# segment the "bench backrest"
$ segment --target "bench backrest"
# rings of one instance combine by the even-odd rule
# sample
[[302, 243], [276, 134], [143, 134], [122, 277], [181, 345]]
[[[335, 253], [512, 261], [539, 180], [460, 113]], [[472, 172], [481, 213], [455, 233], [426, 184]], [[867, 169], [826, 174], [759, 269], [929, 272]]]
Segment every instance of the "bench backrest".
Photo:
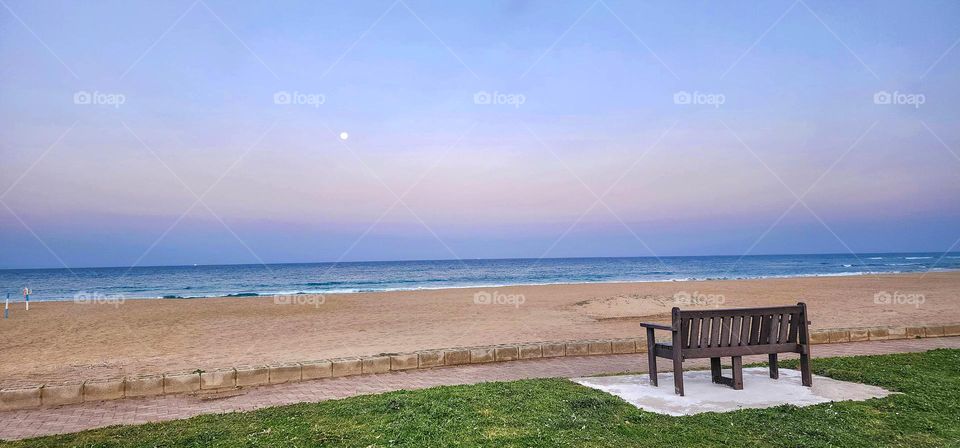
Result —
[[679, 328], [681, 349], [698, 349], [779, 344], [808, 344], [808, 334], [806, 308], [803, 303], [793, 306], [698, 310], [682, 310], [673, 307], [673, 328]]

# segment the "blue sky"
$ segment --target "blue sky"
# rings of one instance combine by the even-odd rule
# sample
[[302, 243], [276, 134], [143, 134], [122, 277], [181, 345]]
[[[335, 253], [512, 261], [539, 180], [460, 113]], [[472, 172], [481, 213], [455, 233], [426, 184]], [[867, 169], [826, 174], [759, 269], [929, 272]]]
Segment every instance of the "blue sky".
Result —
[[960, 5], [955, 2], [673, 2], [573, 1], [427, 2], [414, 0], [342, 2], [34, 2], [2, 0], [0, 26], [0, 267], [59, 267], [409, 259], [913, 251], [945, 251], [960, 239], [960, 90], [956, 81], [960, 67]]

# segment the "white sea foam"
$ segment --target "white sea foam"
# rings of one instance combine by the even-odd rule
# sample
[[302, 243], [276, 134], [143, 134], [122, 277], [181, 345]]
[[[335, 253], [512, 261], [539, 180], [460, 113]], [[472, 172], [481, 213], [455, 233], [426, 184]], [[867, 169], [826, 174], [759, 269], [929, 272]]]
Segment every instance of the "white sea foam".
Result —
[[[759, 276], [725, 277], [692, 277], [634, 280], [621, 279], [604, 281], [586, 281], [492, 284], [480, 284], [420, 287], [351, 288], [345, 288], [325, 290], [302, 290], [294, 292], [287, 291], [279, 292], [257, 292], [258, 296], [231, 297], [241, 299], [260, 299], [282, 294], [288, 295], [303, 294], [347, 294], [381, 292], [454, 289], [489, 288], [498, 288], [524, 286], [568, 285], [591, 284], [630, 283], [671, 282], [694, 282], [734, 280], [775, 279], [830, 277], [899, 274], [903, 271], [847, 271], [834, 273], [791, 274]], [[177, 298], [184, 299], [217, 298], [225, 297], [230, 293], [210, 293], [205, 295], [186, 296]], [[136, 297], [130, 299], [142, 299]], [[157, 299], [162, 297], [152, 297]], [[151, 297], [142, 297], [147, 299]]]

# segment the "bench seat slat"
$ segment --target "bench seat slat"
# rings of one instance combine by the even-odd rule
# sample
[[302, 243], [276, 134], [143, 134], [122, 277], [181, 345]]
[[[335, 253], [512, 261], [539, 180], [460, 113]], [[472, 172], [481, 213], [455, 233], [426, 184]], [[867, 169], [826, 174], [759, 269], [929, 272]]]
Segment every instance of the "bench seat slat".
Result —
[[760, 344], [769, 344], [769, 338], [771, 333], [772, 325], [772, 315], [766, 314], [761, 316], [761, 327], [759, 337], [757, 343]]
[[709, 347], [710, 326], [711, 318], [701, 318], [700, 334], [698, 348], [705, 348]]
[[777, 343], [787, 343], [788, 332], [790, 324], [790, 314], [783, 313], [785, 314], [781, 314], [781, 321], [778, 336]]
[[798, 342], [798, 337], [799, 327], [804, 324], [800, 320], [800, 313], [799, 312], [795, 313], [791, 313], [791, 323], [788, 337], [787, 342], [792, 343]]
[[724, 347], [730, 347], [731, 331], [731, 327], [733, 318], [728, 316], [729, 317], [721, 317], [722, 320], [721, 323], [720, 337], [719, 346]]
[[779, 330], [781, 313], [771, 315], [771, 325], [770, 325], [768, 337], [766, 341], [769, 344], [777, 344], [778, 342]]
[[729, 346], [739, 346], [740, 344], [742, 322], [743, 320], [742, 316], [733, 316], [733, 324], [731, 330], [731, 335], [730, 342]]
[[801, 345], [793, 343], [785, 344], [773, 344], [746, 346], [719, 348], [694, 348], [682, 350], [682, 355], [684, 359], [710, 358], [717, 357], [742, 356], [762, 354], [781, 353], [786, 353], [790, 352], [797, 353], [801, 353]]
[[690, 331], [690, 319], [686, 318], [681, 319], [681, 325], [680, 329], [681, 339], [681, 346], [685, 349], [690, 347], [689, 343]]
[[748, 345], [757, 345], [759, 342], [759, 336], [760, 336], [762, 316], [760, 315], [752, 315], [751, 318], [751, 323], [749, 339]]
[[[780, 330], [781, 326], [786, 324], [783, 323], [784, 319], [782, 314], [777, 314], [773, 316], [773, 324], [771, 328], [770, 340], [769, 343], [774, 344], [782, 343], [779, 338]], [[784, 343], [787, 341], [783, 341]]]
[[750, 316], [743, 316], [742, 319], [741, 331], [740, 332], [739, 346], [744, 346], [749, 345], [750, 338], [751, 318]]
[[698, 344], [699, 332], [699, 320], [694, 318], [689, 318], [689, 334], [687, 339], [688, 343], [687, 348], [696, 348]]
[[720, 347], [720, 332], [723, 319], [723, 316], [718, 316], [712, 318], [710, 339], [709, 344], [710, 347]]

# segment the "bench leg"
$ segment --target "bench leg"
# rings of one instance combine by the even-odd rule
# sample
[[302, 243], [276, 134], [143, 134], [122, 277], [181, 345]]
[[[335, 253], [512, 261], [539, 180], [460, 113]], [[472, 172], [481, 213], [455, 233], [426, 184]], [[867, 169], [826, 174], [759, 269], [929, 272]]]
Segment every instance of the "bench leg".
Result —
[[810, 367], [809, 354], [800, 354], [800, 362], [802, 382], [802, 386], [812, 387], [812, 376]]
[[778, 358], [777, 354], [769, 354], [769, 362], [770, 378], [775, 379], [779, 379]]
[[647, 328], [647, 342], [648, 362], [648, 366], [651, 384], [656, 387], [658, 387], [658, 373], [655, 349], [655, 338], [654, 329], [650, 328]]
[[675, 357], [673, 360], [674, 377], [675, 389], [675, 393], [680, 396], [684, 396], [683, 380], [682, 361], [679, 357]]
[[732, 359], [733, 383], [732, 387], [736, 390], [743, 390], [742, 358], [740, 356], [733, 356]]
[[722, 360], [718, 357], [714, 358], [710, 358], [711, 362], [711, 366], [712, 380], [713, 383], [722, 383], [721, 378], [722, 378], [721, 361]]

